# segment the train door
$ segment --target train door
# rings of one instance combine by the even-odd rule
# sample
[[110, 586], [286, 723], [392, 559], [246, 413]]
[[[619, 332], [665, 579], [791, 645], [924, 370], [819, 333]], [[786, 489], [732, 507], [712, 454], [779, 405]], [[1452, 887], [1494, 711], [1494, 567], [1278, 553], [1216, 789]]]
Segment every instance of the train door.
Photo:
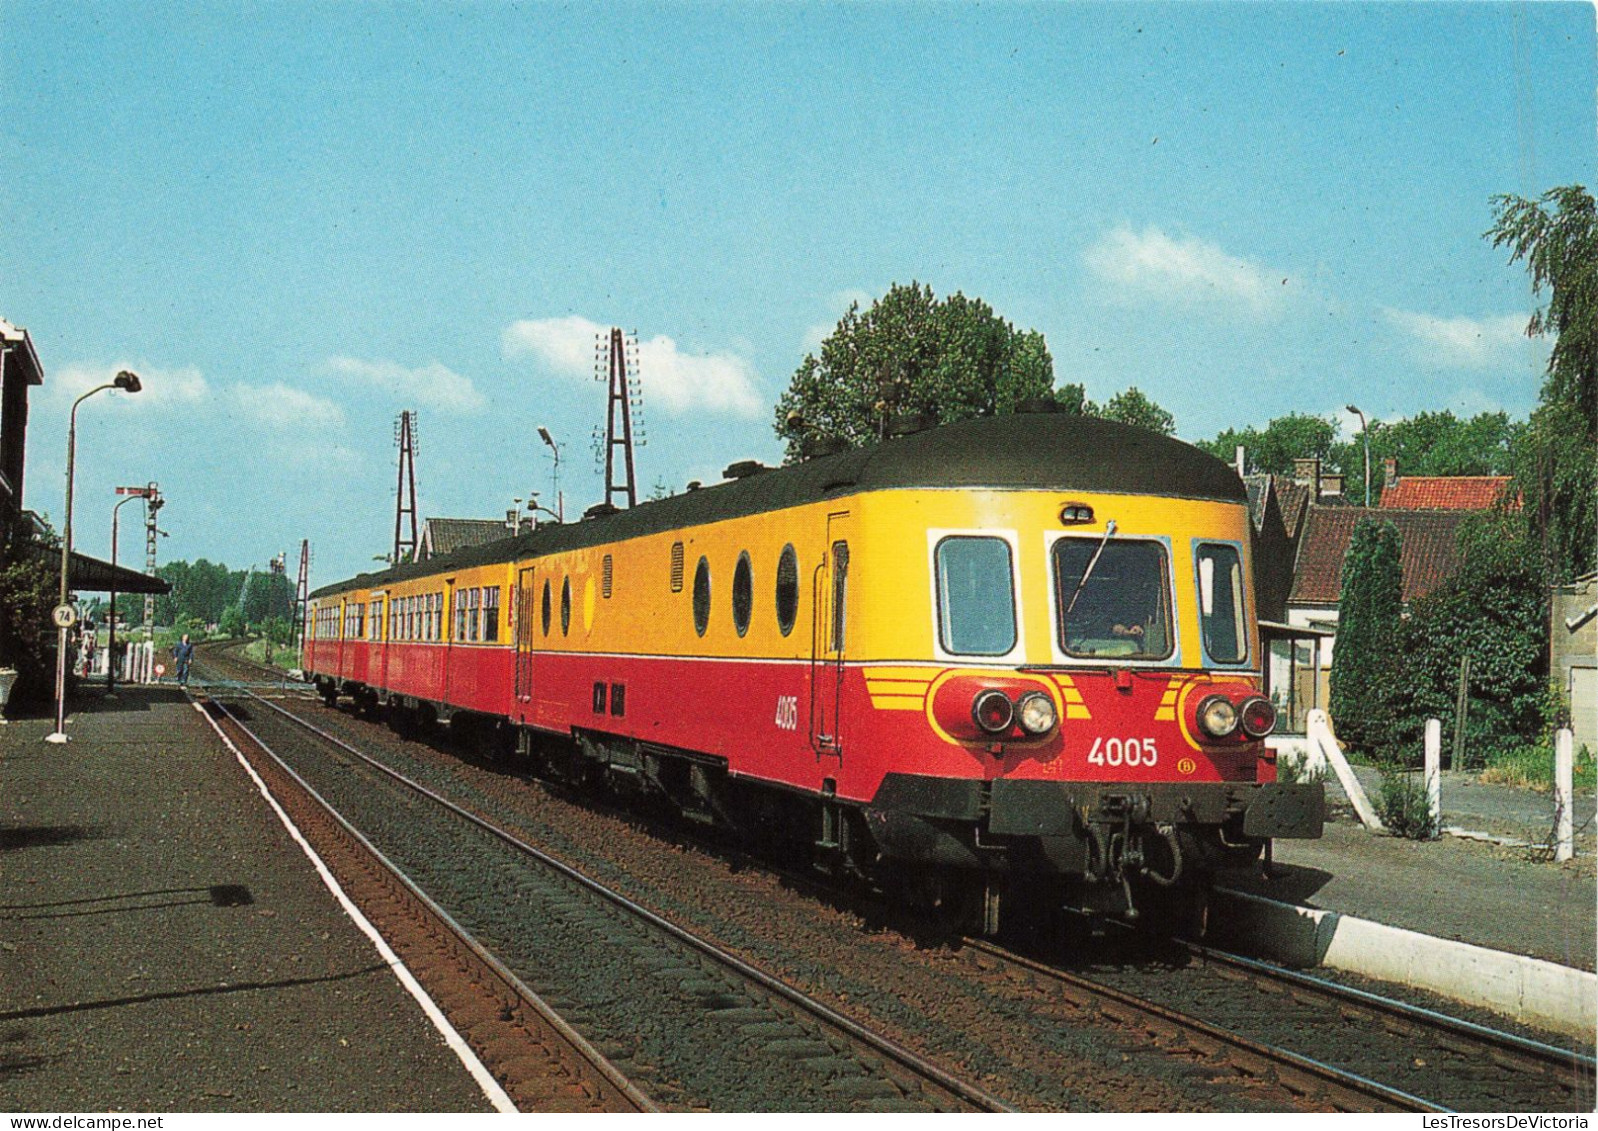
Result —
[[810, 741], [818, 756], [841, 757], [843, 746], [843, 727], [840, 709], [846, 650], [848, 645], [850, 570], [849, 538], [850, 516], [848, 512], [829, 514], [827, 521], [827, 548], [814, 574], [812, 601], [813, 616], [810, 673]]
[[532, 698], [533, 676], [533, 651], [535, 616], [535, 571], [533, 567], [519, 569], [516, 592], [515, 623], [515, 692], [517, 700], [523, 704], [529, 704]]
[[387, 614], [388, 604], [387, 593], [374, 595], [369, 606], [369, 623], [368, 634], [373, 644], [375, 656], [372, 685], [385, 691], [388, 689], [388, 662], [389, 654], [387, 626]]

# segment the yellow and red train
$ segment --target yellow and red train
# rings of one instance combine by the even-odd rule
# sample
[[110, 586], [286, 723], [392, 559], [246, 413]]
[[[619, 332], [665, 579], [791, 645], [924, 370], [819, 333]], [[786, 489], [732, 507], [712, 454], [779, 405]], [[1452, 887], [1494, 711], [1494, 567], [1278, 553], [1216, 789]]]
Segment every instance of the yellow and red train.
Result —
[[563, 777], [641, 790], [692, 816], [795, 845], [919, 900], [966, 903], [994, 928], [1001, 892], [1126, 913], [1152, 891], [1201, 892], [1218, 861], [1254, 853], [1272, 837], [1319, 837], [1325, 809], [1321, 785], [1279, 782], [1265, 742], [1275, 714], [1262, 694], [1245, 488], [1228, 465], [1176, 440], [1099, 419], [1039, 413], [972, 419], [778, 469], [736, 464], [719, 485], [354, 578], [311, 594], [303, 667], [329, 702], [342, 692], [405, 723], [429, 716], [484, 726]]

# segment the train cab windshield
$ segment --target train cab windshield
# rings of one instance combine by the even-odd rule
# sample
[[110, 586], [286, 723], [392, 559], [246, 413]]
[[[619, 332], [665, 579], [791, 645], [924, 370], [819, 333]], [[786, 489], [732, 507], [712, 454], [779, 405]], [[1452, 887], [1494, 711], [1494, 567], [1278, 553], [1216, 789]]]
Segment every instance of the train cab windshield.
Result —
[[1057, 540], [1052, 553], [1060, 645], [1068, 655], [1081, 658], [1164, 659], [1173, 652], [1167, 554], [1159, 542], [1070, 537]]

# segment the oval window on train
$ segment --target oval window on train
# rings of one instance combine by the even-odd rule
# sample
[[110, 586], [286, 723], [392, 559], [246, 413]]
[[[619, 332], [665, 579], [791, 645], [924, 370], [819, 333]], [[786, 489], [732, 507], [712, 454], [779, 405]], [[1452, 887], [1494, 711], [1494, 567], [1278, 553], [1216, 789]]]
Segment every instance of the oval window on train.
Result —
[[541, 618], [543, 635], [548, 636], [550, 631], [552, 613], [551, 582], [546, 578], [543, 588], [541, 610]]
[[783, 636], [790, 635], [796, 621], [799, 597], [799, 576], [796, 550], [791, 543], [785, 545], [780, 555], [776, 573], [775, 603], [778, 625]]
[[753, 598], [752, 591], [752, 569], [748, 553], [741, 551], [732, 583], [732, 609], [735, 629], [740, 637], [746, 635], [751, 619]]
[[561, 602], [561, 628], [563, 637], [568, 634], [571, 617], [571, 583], [568, 576], [563, 582]]
[[694, 622], [697, 634], [702, 637], [707, 630], [711, 603], [710, 573], [707, 559], [702, 556], [697, 564], [693, 585], [692, 600]]

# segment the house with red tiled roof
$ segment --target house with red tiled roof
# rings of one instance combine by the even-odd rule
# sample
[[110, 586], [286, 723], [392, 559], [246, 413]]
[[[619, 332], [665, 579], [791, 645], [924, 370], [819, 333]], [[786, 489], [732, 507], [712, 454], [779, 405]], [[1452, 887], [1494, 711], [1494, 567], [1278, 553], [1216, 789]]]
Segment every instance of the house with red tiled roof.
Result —
[[1491, 509], [1500, 503], [1512, 489], [1510, 476], [1398, 476], [1397, 459], [1390, 457], [1384, 461], [1384, 480], [1380, 501], [1381, 509], [1478, 511]]
[[1268, 644], [1266, 685], [1276, 702], [1284, 733], [1301, 732], [1304, 716], [1313, 707], [1325, 708], [1329, 695], [1329, 676], [1342, 592], [1344, 560], [1356, 525], [1366, 517], [1393, 523], [1399, 531], [1403, 603], [1408, 604], [1432, 591], [1458, 568], [1461, 560], [1457, 534], [1470, 513], [1462, 510], [1410, 510], [1316, 505], [1308, 508], [1295, 559], [1292, 586], [1286, 602], [1285, 623], [1293, 632], [1278, 633]]

